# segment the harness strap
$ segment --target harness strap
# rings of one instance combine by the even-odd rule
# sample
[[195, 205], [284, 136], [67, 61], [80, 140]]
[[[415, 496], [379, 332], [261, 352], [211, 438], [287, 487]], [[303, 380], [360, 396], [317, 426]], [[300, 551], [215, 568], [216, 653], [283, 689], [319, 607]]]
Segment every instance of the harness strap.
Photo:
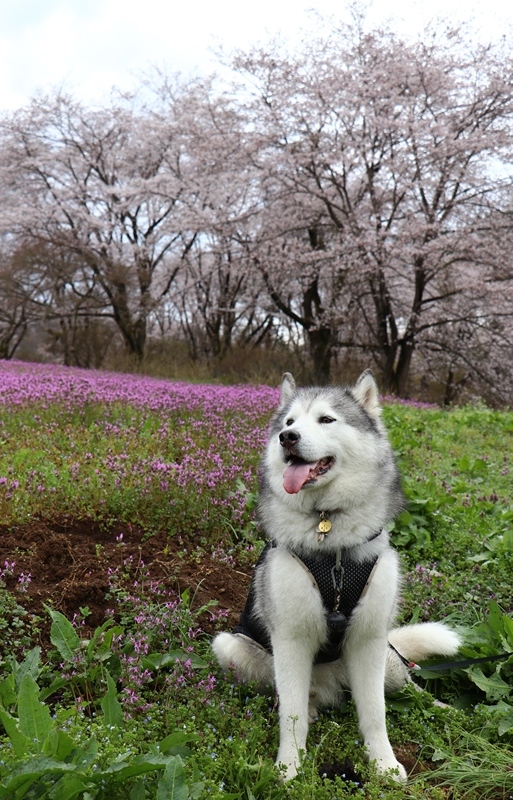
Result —
[[[288, 552], [306, 571], [313, 585], [320, 593], [325, 610], [329, 634], [329, 639], [317, 653], [314, 663], [326, 663], [336, 660], [339, 656], [347, 624], [355, 607], [367, 591], [378, 560], [377, 556], [368, 561], [356, 562], [349, 559], [346, 551], [339, 550], [336, 554], [319, 558], [298, 553], [288, 548]], [[247, 601], [234, 632], [251, 638], [272, 654], [272, 647], [268, 630], [263, 622], [254, 614], [255, 598], [254, 579], [251, 584]], [[266, 545], [257, 562], [255, 572], [268, 555], [268, 551], [277, 545], [271, 541]], [[370, 538], [380, 535], [380, 531]]]

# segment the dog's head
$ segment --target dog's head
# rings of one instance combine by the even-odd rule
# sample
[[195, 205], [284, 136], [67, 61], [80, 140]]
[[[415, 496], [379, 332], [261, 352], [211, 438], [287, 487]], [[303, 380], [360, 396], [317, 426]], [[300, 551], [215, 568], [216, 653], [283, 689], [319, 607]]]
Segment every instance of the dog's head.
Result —
[[350, 463], [370, 457], [376, 448], [369, 446], [382, 436], [378, 390], [372, 372], [368, 370], [362, 374], [354, 387], [350, 389], [331, 386], [316, 388], [297, 388], [291, 373], [285, 373], [282, 381], [280, 406], [273, 422], [268, 454], [274, 470], [279, 470], [281, 462], [283, 489], [289, 494], [296, 494], [302, 491], [327, 485], [344, 465], [346, 469]]

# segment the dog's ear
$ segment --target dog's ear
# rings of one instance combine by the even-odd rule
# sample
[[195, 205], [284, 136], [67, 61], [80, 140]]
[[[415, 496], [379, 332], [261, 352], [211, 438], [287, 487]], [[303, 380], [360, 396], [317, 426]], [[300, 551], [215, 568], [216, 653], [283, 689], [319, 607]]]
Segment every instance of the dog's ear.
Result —
[[282, 377], [281, 390], [281, 404], [282, 406], [289, 402], [293, 396], [296, 391], [296, 384], [294, 379], [291, 373], [285, 372]]
[[378, 417], [381, 413], [381, 408], [379, 404], [379, 394], [377, 385], [373, 374], [371, 370], [367, 369], [360, 375], [352, 392], [357, 401], [361, 404], [366, 411], [373, 416]]

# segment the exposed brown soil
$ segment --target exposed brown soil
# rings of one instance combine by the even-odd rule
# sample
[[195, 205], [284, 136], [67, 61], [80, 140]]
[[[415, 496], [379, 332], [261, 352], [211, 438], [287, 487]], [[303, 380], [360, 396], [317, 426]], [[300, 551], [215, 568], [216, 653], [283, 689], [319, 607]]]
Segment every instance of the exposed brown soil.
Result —
[[[185, 542], [163, 531], [149, 536], [136, 525], [117, 524], [107, 527], [94, 522], [62, 518], [54, 520], [36, 520], [31, 523], [9, 527], [0, 524], [0, 574], [5, 572], [5, 562], [15, 563], [13, 573], [4, 577], [5, 584], [28, 613], [38, 617], [36, 634], [43, 649], [49, 649], [50, 619], [43, 606], [48, 603], [71, 619], [86, 606], [90, 611], [84, 625], [84, 635], [103, 623], [109, 605], [109, 569], [122, 568], [131, 557], [137, 573], [137, 566], [144, 567], [150, 577], [175, 592], [181, 593], [188, 587], [193, 598], [193, 608], [197, 609], [212, 600], [218, 600], [218, 609], [228, 612], [226, 627], [231, 628], [237, 621], [246, 599], [251, 577], [251, 567], [241, 568], [220, 561], [201, 551], [194, 542]], [[395, 751], [410, 775], [430, 768], [419, 760], [419, 745], [406, 743]], [[329, 779], [339, 775], [348, 780], [360, 780], [347, 762], [321, 765], [321, 775]], [[19, 591], [20, 575], [31, 575], [24, 591]], [[209, 632], [208, 614], [202, 620], [202, 627]]]
[[[124, 565], [131, 555], [134, 565], [144, 565], [151, 578], [180, 593], [189, 587], [195, 609], [212, 600], [218, 600], [218, 608], [228, 611], [228, 626], [234, 625], [244, 604], [250, 581], [251, 568], [244, 570], [216, 560], [189, 543], [163, 532], [148, 536], [136, 525], [116, 524], [107, 528], [96, 523], [62, 518], [54, 521], [42, 520], [12, 527], [0, 526], [0, 570], [4, 570], [5, 562], [15, 563], [13, 574], [4, 578], [7, 589], [12, 590], [22, 607], [41, 618], [40, 645], [48, 647], [49, 619], [43, 604], [48, 603], [71, 619], [82, 608], [87, 607], [91, 612], [86, 621], [86, 627], [93, 629], [103, 622], [109, 603], [107, 596], [109, 590], [108, 571]], [[31, 576], [25, 591], [19, 592], [19, 579], [22, 574]]]

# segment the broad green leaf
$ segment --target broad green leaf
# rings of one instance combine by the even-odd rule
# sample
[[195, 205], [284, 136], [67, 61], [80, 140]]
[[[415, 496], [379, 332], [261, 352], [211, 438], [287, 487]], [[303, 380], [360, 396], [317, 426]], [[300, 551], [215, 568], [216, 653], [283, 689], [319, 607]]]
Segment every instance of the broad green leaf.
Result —
[[0, 704], [6, 707], [16, 704], [17, 699], [17, 695], [15, 691], [15, 682], [14, 675], [11, 674], [0, 682]]
[[39, 689], [35, 681], [30, 674], [26, 674], [21, 683], [18, 698], [19, 729], [32, 743], [32, 750], [35, 752], [41, 752], [44, 743], [47, 737], [55, 727], [55, 723], [52, 719], [49, 709], [39, 700]]
[[505, 529], [503, 536], [503, 546], [506, 551], [513, 551], [513, 529]]
[[146, 792], [144, 782], [142, 779], [138, 780], [131, 791], [129, 800], [145, 800], [146, 796]]
[[71, 737], [63, 731], [55, 728], [48, 734], [43, 746], [43, 753], [48, 756], [60, 761], [64, 761], [73, 751], [75, 748], [75, 743]]
[[[48, 775], [57, 777], [72, 771], [77, 768], [73, 764], [69, 764], [58, 762], [46, 757], [36, 757], [20, 767], [16, 769], [16, 774], [5, 780], [2, 787], [0, 787], [0, 800], [17, 800], [25, 797], [30, 787], [41, 783], [41, 779]], [[53, 797], [46, 792], [42, 795], [39, 791], [34, 797], [42, 798]]]
[[101, 772], [95, 774], [95, 781], [106, 780], [112, 777], [118, 782], [124, 781], [130, 778], [160, 769], [164, 769], [167, 765], [170, 757], [158, 755], [144, 754], [134, 758], [129, 762], [124, 761], [116, 762], [112, 764]]
[[489, 469], [489, 465], [488, 462], [480, 458], [476, 458], [473, 462], [471, 466], [471, 471], [473, 475], [481, 475], [487, 473]]
[[500, 721], [498, 725], [498, 730], [499, 736], [501, 736], [512, 731], [513, 731], [513, 713], [511, 713], [503, 717]]
[[495, 635], [498, 636], [502, 633], [503, 629], [503, 614], [499, 606], [495, 600], [489, 600], [489, 612], [487, 618], [487, 622], [490, 628]]
[[56, 677], [49, 686], [40, 690], [40, 699], [44, 700], [49, 697], [50, 697], [58, 691], [63, 687], [69, 685], [69, 678]]
[[470, 470], [471, 464], [469, 457], [466, 455], [456, 461], [458, 470], [462, 472], [467, 472]]
[[189, 800], [189, 791], [185, 777], [185, 771], [183, 767], [183, 763], [179, 756], [171, 758], [163, 774], [159, 780], [157, 789], [156, 800]]
[[177, 748], [183, 748], [188, 742], [198, 742], [200, 737], [196, 734], [178, 731], [169, 735], [159, 742], [157, 746], [162, 753], [170, 755], [183, 755], [180, 753], [172, 752]]
[[11, 742], [15, 755], [19, 758], [21, 758], [31, 751], [31, 741], [25, 734], [20, 731], [16, 719], [9, 714], [4, 709], [0, 709], [0, 720]]
[[84, 792], [91, 783], [85, 783], [83, 778], [74, 774], [67, 773], [61, 776], [57, 782], [53, 785], [48, 794], [49, 800], [81, 800], [84, 798]]
[[[204, 782], [200, 780], [200, 772], [198, 766], [196, 762], [192, 761], [192, 783], [190, 787], [190, 794], [191, 800], [199, 800], [203, 792]], [[230, 796], [235, 799], [238, 796], [234, 795], [227, 794], [225, 800], [230, 800]]]
[[72, 661], [75, 654], [80, 645], [80, 639], [70, 621], [60, 612], [45, 605], [45, 607], [52, 619], [52, 623], [50, 633], [50, 639], [52, 643], [57, 649], [62, 658], [68, 662]]
[[124, 629], [120, 626], [114, 626], [112, 619], [107, 619], [102, 625], [96, 628], [87, 646], [87, 655], [91, 660], [95, 655], [97, 656], [101, 653], [111, 655], [112, 642], [114, 635], [118, 636], [123, 633]]
[[86, 744], [76, 749], [73, 755], [72, 762], [77, 765], [83, 768], [86, 768], [94, 762], [98, 753], [98, 741], [92, 737]]
[[469, 561], [475, 563], [479, 563], [488, 561], [490, 558], [490, 553], [488, 552], [486, 553], [480, 553], [473, 556], [471, 556], [467, 557], [467, 561]]
[[13, 668], [13, 672], [15, 676], [16, 686], [18, 690], [25, 675], [29, 674], [36, 680], [41, 669], [40, 660], [41, 647], [37, 646], [28, 652], [21, 665], [14, 661]]
[[513, 619], [505, 614], [503, 620], [504, 628], [507, 638], [508, 643], [511, 649], [513, 646]]
[[33, 784], [40, 781], [41, 776], [39, 772], [34, 772], [27, 775], [19, 775], [13, 778], [8, 778], [5, 784], [0, 787], [0, 800], [18, 800], [21, 798], [25, 797]]
[[101, 702], [101, 706], [104, 714], [106, 725], [113, 726], [119, 728], [123, 727], [124, 721], [123, 713], [121, 705], [117, 697], [117, 691], [114, 681], [108, 672], [106, 674], [107, 692]]
[[485, 676], [482, 671], [482, 670], [476, 667], [472, 667], [467, 672], [470, 678], [482, 691], [486, 693], [487, 699], [492, 700], [501, 698], [509, 695], [511, 688], [497, 673], [491, 676]]

